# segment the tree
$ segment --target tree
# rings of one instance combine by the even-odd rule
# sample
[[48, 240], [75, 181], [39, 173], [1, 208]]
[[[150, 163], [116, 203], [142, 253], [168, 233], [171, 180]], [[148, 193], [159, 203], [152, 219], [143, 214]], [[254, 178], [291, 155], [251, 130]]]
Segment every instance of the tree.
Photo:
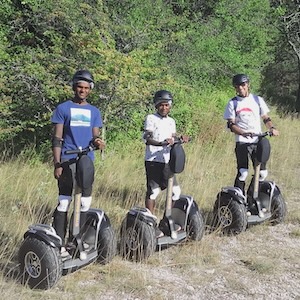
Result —
[[[282, 18], [282, 27], [287, 40], [291, 48], [292, 48], [297, 59], [297, 68], [298, 76], [297, 80], [298, 84], [297, 93], [295, 104], [295, 109], [298, 114], [300, 111], [300, 1], [296, 0], [297, 1], [288, 1], [286, 5], [285, 4], [286, 11]], [[282, 6], [286, 1], [280, 1]]]
[[200, 13], [195, 15], [194, 23], [180, 22], [181, 26], [170, 35], [167, 51], [170, 65], [173, 71], [184, 76], [186, 81], [198, 86], [202, 81], [202, 86], [211, 85], [222, 82], [223, 79], [227, 81], [234, 73], [241, 72], [247, 72], [258, 86], [261, 69], [272, 59], [272, 48], [270, 43], [274, 37], [275, 33], [270, 18], [270, 6], [268, 0], [235, 1], [221, 0], [216, 2], [210, 15], [202, 20]]
[[[109, 145], [114, 141], [133, 139], [140, 139], [140, 130], [145, 115], [152, 108], [152, 94], [159, 89], [170, 89], [175, 96], [173, 114], [180, 117], [179, 130], [196, 133], [200, 126], [199, 114], [209, 103], [201, 98], [201, 92], [207, 93], [228, 86], [228, 80], [232, 74], [241, 70], [250, 74], [253, 83], [257, 83], [263, 66], [272, 59], [272, 41], [274, 34], [269, 18], [270, 9], [268, 0], [231, 1], [227, 0], [210, 1], [120, 0], [113, 1], [103, 0], [55, 0], [46, 2], [35, 0], [5, 0], [0, 7], [0, 36], [2, 40], [0, 47], [0, 84], [2, 88], [0, 107], [0, 141], [5, 144], [16, 141], [20, 149], [29, 144], [39, 145], [50, 141], [50, 115], [58, 103], [73, 95], [69, 82], [76, 70], [84, 68], [92, 72], [97, 83], [89, 100], [102, 110], [105, 124], [104, 132]], [[215, 107], [221, 106], [219, 97], [215, 101]]]
[[300, 32], [300, 9], [299, 0], [293, 1], [278, 0], [274, 1], [271, 1], [273, 11], [272, 12], [272, 16], [275, 28], [278, 28], [279, 34], [277, 38], [274, 41], [275, 48], [274, 53], [274, 61], [267, 65], [263, 73], [264, 77], [262, 84], [262, 91], [269, 100], [274, 104], [283, 112], [295, 112], [299, 114], [300, 110], [300, 40], [299, 36]]

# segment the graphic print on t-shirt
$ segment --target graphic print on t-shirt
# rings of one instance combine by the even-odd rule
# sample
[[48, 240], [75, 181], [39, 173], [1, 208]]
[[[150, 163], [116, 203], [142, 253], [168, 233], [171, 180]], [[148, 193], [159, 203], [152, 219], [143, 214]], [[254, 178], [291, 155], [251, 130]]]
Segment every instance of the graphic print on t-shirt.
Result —
[[87, 127], [90, 126], [91, 120], [91, 111], [86, 109], [78, 108], [71, 108], [71, 119], [70, 126], [83, 126]]
[[256, 120], [254, 112], [249, 108], [242, 108], [241, 110], [237, 111], [237, 114], [239, 126], [243, 129], [252, 130], [256, 129], [255, 128], [255, 124]]

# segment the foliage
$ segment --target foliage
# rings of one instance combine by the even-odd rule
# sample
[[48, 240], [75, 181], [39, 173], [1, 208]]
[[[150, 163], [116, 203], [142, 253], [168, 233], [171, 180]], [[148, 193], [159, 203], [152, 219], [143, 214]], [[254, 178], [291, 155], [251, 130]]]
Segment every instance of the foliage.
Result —
[[267, 1], [230, 1], [224, 0], [217, 3], [214, 8], [214, 12], [204, 20], [195, 18], [196, 22], [190, 23], [188, 28], [185, 28], [179, 32], [173, 34], [173, 39], [170, 46], [176, 49], [169, 52], [169, 59], [174, 68], [177, 73], [185, 75], [186, 80], [196, 86], [203, 82], [203, 88], [208, 84], [222, 83], [225, 80], [228, 85], [228, 78], [231, 78], [234, 73], [241, 72], [246, 72], [257, 81], [261, 69], [270, 59], [270, 54], [271, 48], [266, 48], [273, 35], [272, 29], [269, 25], [268, 13], [270, 9]]
[[276, 29], [273, 25], [279, 16], [271, 13], [271, 7], [268, 0], [232, 1], [226, 0], [210, 1], [126, 0], [122, 1], [94, 0], [83, 1], [75, 0], [56, 0], [48, 2], [39, 0], [11, 0], [1, 1], [0, 12], [0, 37], [2, 41], [0, 48], [0, 85], [1, 89], [0, 120], [0, 143], [2, 148], [17, 154], [27, 145], [33, 144], [38, 151], [43, 151], [49, 143], [51, 132], [50, 116], [58, 103], [72, 97], [72, 91], [69, 84], [73, 73], [80, 68], [87, 68], [92, 72], [96, 80], [96, 86], [89, 100], [101, 109], [104, 121], [103, 136], [112, 147], [115, 142], [138, 139], [145, 115], [153, 110], [152, 96], [157, 89], [168, 88], [174, 95], [176, 100], [172, 113], [177, 120], [178, 130], [196, 136], [201, 130], [201, 118], [205, 117], [205, 112], [212, 109], [217, 112], [223, 109], [224, 99], [212, 99], [216, 90], [223, 89], [225, 99], [229, 98], [228, 88], [232, 74], [238, 72], [246, 72], [251, 76], [252, 86], [259, 88], [262, 68], [273, 61], [275, 44], [273, 42], [278, 36]]
[[273, 23], [277, 26], [280, 33], [275, 41], [276, 45], [274, 53], [275, 53], [275, 60], [266, 67], [263, 73], [264, 78], [262, 86], [262, 91], [271, 102], [280, 108], [283, 113], [291, 112], [295, 112], [299, 114], [300, 110], [300, 43], [299, 35], [300, 25], [299, 17], [300, 13], [300, 4], [298, 0], [293, 1], [279, 0], [281, 1], [274, 0], [272, 5], [274, 18], [277, 22]]

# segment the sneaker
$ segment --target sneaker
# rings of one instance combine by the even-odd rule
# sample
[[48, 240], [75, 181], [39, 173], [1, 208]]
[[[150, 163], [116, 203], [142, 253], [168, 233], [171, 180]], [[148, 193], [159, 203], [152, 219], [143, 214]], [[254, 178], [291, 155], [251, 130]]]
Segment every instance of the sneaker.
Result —
[[157, 219], [157, 217], [153, 214], [151, 212], [148, 208], [145, 208], [145, 210], [144, 214], [153, 218], [154, 218], [155, 222]]
[[181, 227], [181, 226], [177, 224], [174, 224], [174, 229], [177, 233], [178, 232], [183, 229]]
[[72, 258], [71, 257], [71, 256], [68, 251], [67, 251], [65, 247], [61, 247], [60, 254], [62, 259]]
[[164, 236], [164, 234], [157, 226], [155, 229], [156, 238], [159, 238]]
[[83, 242], [83, 248], [84, 250], [88, 250], [90, 247], [91, 246], [87, 243]]

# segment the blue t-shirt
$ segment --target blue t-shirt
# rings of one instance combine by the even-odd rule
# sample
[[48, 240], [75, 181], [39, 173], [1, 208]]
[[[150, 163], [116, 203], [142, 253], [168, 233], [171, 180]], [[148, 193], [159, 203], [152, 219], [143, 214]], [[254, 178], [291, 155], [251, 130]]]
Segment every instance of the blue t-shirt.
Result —
[[[54, 124], [64, 124], [63, 137], [63, 143], [61, 155], [62, 160], [68, 159], [76, 157], [76, 155], [66, 155], [65, 152], [67, 150], [73, 150], [79, 148], [79, 147], [86, 148], [89, 144], [93, 137], [92, 132], [92, 128], [96, 127], [101, 128], [102, 126], [102, 118], [99, 109], [94, 106], [90, 104], [82, 105], [75, 103], [71, 100], [67, 100], [57, 106], [51, 118], [51, 122]], [[89, 156], [94, 160], [94, 153], [89, 151]]]

